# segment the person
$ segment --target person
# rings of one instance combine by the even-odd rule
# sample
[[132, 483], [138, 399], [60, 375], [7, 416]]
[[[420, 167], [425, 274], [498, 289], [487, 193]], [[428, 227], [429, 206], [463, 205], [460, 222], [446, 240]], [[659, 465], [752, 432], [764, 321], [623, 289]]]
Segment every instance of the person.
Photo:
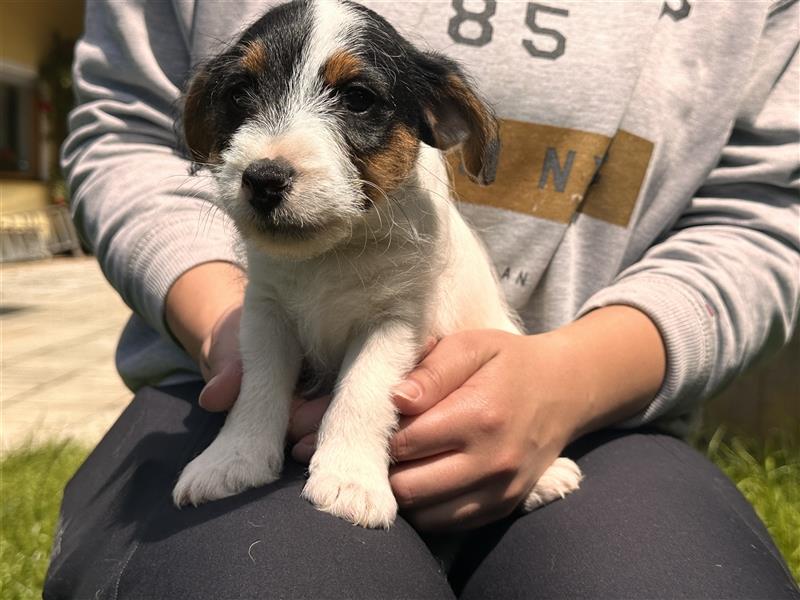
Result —
[[[724, 475], [681, 440], [702, 402], [759, 357], [789, 339], [798, 314], [800, 256], [798, 186], [798, 1], [787, 0], [725, 4], [678, 0], [655, 3], [530, 2], [367, 3], [418, 45], [446, 52], [465, 66], [501, 117], [502, 151], [495, 185], [481, 190], [454, 174], [463, 212], [485, 241], [504, 292], [531, 334], [523, 337], [475, 330], [437, 340], [395, 395], [400, 417], [390, 477], [402, 514], [390, 531], [362, 529], [318, 511], [299, 497], [317, 426], [329, 397], [295, 400], [288, 459], [281, 481], [229, 498], [180, 511], [171, 504], [170, 492], [182, 467], [213, 439], [236, 396], [240, 373], [237, 330], [246, 275], [232, 223], [214, 205], [209, 171], [194, 173], [174, 131], [180, 95], [192, 70], [275, 3], [251, 0], [235, 4], [191, 2], [88, 3], [85, 34], [77, 45], [74, 72], [78, 100], [63, 153], [75, 220], [110, 281], [134, 311], [117, 348], [117, 368], [137, 396], [66, 487], [44, 598], [425, 597], [800, 597], [789, 572], [752, 509]], [[579, 492], [529, 514], [515, 512], [524, 491], [564, 448], [586, 474]]]

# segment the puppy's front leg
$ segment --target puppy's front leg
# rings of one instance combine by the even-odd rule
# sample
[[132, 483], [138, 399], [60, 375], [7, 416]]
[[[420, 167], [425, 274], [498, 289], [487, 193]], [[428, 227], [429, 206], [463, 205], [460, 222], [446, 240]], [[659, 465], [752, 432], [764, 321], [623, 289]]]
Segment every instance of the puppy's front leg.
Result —
[[196, 504], [233, 495], [246, 489], [270, 483], [279, 477], [283, 465], [284, 443], [292, 394], [297, 381], [302, 357], [298, 342], [281, 309], [272, 302], [253, 297], [249, 292], [245, 300], [240, 332], [243, 372], [240, 394], [217, 437], [207, 449], [185, 467], [173, 491], [175, 505]]
[[390, 459], [388, 442], [397, 422], [397, 414], [391, 398], [391, 390], [413, 367], [417, 356], [416, 337], [410, 326], [394, 321], [384, 323], [355, 340], [348, 349], [332, 402], [320, 426], [316, 451], [310, 464], [310, 475], [302, 495], [320, 509], [362, 526], [388, 528], [395, 520], [397, 504], [388, 481], [388, 470]]

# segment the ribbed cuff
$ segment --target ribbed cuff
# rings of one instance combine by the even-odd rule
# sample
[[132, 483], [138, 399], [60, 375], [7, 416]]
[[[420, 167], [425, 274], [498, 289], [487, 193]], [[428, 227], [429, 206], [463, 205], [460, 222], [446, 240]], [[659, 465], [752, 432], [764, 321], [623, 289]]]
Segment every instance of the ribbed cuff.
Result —
[[578, 318], [597, 308], [613, 305], [624, 305], [634, 307], [649, 316], [659, 330], [665, 345], [667, 360], [665, 378], [661, 388], [652, 402], [637, 415], [619, 424], [618, 427], [630, 428], [654, 421], [664, 416], [679, 417], [684, 410], [688, 410], [704, 392], [712, 370], [715, 353], [714, 316], [701, 294], [681, 281], [670, 277], [655, 275], [635, 275], [619, 281], [611, 286], [600, 291], [590, 298], [579, 311]]
[[208, 262], [228, 262], [246, 269], [246, 258], [243, 252], [237, 251], [238, 235], [230, 219], [218, 212], [205, 224], [196, 211], [189, 210], [171, 214], [169, 222], [160, 227], [155, 227], [140, 240], [132, 254], [129, 264], [132, 274], [128, 279], [135, 287], [130, 290], [130, 297], [135, 298], [135, 307], [142, 317], [163, 336], [172, 338], [165, 321], [165, 299], [170, 288], [181, 275], [192, 268]]

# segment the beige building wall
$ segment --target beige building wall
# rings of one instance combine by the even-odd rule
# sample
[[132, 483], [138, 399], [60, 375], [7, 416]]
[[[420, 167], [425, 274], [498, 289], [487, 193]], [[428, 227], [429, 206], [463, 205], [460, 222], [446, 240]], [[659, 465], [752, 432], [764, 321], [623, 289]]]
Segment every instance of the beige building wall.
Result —
[[0, 179], [0, 215], [4, 215], [21, 211], [45, 208], [49, 203], [49, 195], [47, 187], [43, 182], [28, 180], [12, 180]]
[[[11, 69], [37, 72], [41, 61], [50, 48], [53, 34], [58, 33], [63, 39], [77, 39], [83, 31], [83, 0], [0, 0], [0, 70]], [[38, 180], [0, 179], [0, 214], [40, 208], [50, 203], [46, 183]]]
[[62, 37], [76, 39], [81, 35], [83, 28], [83, 0], [3, 0], [0, 4], [0, 57], [35, 70], [49, 48], [53, 32], [58, 32]]

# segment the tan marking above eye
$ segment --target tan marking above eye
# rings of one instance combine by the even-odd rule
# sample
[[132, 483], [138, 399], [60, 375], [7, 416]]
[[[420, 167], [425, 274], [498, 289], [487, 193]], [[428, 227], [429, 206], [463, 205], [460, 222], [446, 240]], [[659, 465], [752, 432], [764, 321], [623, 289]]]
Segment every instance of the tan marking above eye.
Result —
[[344, 50], [338, 50], [328, 60], [323, 69], [323, 77], [325, 81], [329, 86], [334, 87], [353, 79], [359, 75], [363, 69], [363, 65], [360, 59], [356, 56]]
[[242, 66], [249, 72], [256, 74], [266, 70], [268, 55], [267, 50], [263, 43], [259, 41], [254, 40], [247, 43], [242, 56], [241, 61]]

